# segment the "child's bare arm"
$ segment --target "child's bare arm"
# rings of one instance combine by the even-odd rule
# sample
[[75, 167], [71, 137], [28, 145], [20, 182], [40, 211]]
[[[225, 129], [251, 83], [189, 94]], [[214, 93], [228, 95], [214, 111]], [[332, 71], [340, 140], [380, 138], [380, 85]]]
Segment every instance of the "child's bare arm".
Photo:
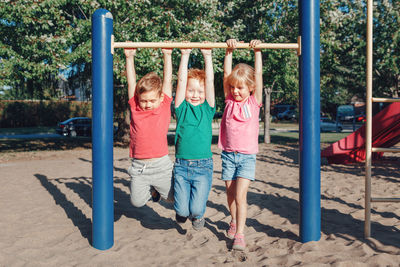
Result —
[[191, 49], [181, 49], [181, 59], [178, 72], [178, 77], [177, 88], [175, 98], [175, 107], [178, 108], [185, 98], [187, 84], [188, 68], [188, 64], [189, 58], [191, 51]]
[[162, 48], [164, 64], [163, 75], [163, 81], [162, 90], [164, 94], [170, 97], [172, 97], [172, 61], [171, 56], [172, 52], [172, 48], [164, 48], [163, 50]]
[[224, 94], [226, 98], [230, 92], [229, 86], [227, 83], [227, 78], [230, 74], [232, 71], [232, 55], [233, 51], [236, 47], [237, 43], [237, 40], [233, 39], [230, 39], [226, 41], [228, 47], [226, 50], [226, 54], [224, 60], [224, 75], [223, 79]]
[[136, 75], [134, 63], [134, 57], [136, 53], [136, 49], [130, 48], [126, 48], [128, 49], [124, 49], [124, 51], [126, 58], [126, 68], [128, 87], [128, 96], [130, 100], [135, 94], [136, 82]]
[[262, 102], [263, 85], [262, 70], [262, 58], [261, 49], [254, 48], [262, 42], [259, 40], [252, 40], [250, 43], [250, 48], [251, 46], [254, 50], [255, 56], [255, 61], [254, 65], [255, 71], [255, 90], [254, 95], [256, 99], [257, 103], [261, 104]]
[[215, 107], [215, 100], [214, 79], [213, 65], [212, 58], [212, 50], [210, 49], [201, 49], [201, 51], [203, 55], [205, 63], [205, 89], [206, 99], [208, 103], [211, 107]]

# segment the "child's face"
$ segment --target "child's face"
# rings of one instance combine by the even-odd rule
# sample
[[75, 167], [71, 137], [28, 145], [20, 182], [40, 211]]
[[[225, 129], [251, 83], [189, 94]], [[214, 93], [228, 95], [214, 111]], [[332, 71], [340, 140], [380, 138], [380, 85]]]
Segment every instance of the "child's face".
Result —
[[197, 79], [188, 79], [187, 84], [185, 99], [186, 101], [195, 106], [204, 103], [205, 99], [205, 88], [204, 83], [200, 81]]
[[251, 94], [251, 88], [248, 87], [246, 83], [239, 83], [235, 84], [231, 84], [229, 85], [231, 94], [233, 97], [235, 101], [240, 102], [245, 101]]
[[158, 91], [152, 90], [153, 91], [148, 91], [138, 95], [138, 99], [140, 108], [144, 110], [150, 110], [158, 108], [162, 102], [164, 97], [164, 95], [159, 93]]

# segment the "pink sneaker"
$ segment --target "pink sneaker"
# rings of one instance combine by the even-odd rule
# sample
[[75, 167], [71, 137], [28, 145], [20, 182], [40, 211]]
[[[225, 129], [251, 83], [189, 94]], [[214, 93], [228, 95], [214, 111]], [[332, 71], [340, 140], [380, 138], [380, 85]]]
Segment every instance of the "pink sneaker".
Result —
[[230, 222], [230, 226], [228, 230], [227, 231], [227, 237], [231, 239], [233, 239], [236, 233], [236, 223], [232, 222]]
[[236, 235], [235, 233], [232, 249], [237, 250], [244, 251], [246, 246], [245, 240], [244, 239], [244, 235], [242, 234], [237, 233]]

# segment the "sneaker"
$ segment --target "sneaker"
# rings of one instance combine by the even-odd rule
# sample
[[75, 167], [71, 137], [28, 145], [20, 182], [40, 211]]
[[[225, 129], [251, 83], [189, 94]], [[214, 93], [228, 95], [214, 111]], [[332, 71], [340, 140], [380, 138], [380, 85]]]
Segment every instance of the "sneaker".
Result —
[[233, 239], [236, 233], [236, 223], [231, 221], [230, 224], [230, 226], [228, 230], [227, 231], [227, 237], [231, 239]]
[[204, 218], [198, 219], [194, 218], [192, 222], [193, 229], [198, 231], [203, 229], [205, 223], [205, 219]]
[[159, 193], [159, 192], [154, 189], [152, 190], [151, 191], [151, 197], [154, 203], [155, 202], [159, 202], [161, 197]]
[[185, 223], [188, 217], [181, 216], [177, 214], [176, 215], [176, 221], [179, 223]]
[[232, 249], [236, 250], [243, 251], [245, 250], [246, 244], [244, 239], [244, 235], [242, 234], [237, 233], [236, 235], [235, 233]]

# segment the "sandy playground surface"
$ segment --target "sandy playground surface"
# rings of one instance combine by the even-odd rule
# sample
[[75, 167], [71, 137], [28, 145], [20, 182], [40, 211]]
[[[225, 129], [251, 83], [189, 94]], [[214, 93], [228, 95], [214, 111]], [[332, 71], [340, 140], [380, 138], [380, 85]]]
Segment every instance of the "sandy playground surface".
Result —
[[[372, 238], [363, 239], [364, 211], [364, 165], [322, 165], [321, 170], [321, 194], [322, 218], [321, 241], [304, 243], [299, 242], [299, 176], [298, 147], [260, 144], [256, 174], [257, 180], [251, 184], [248, 194], [248, 215], [246, 232], [247, 248], [243, 253], [230, 250], [232, 244], [225, 234], [230, 219], [227, 207], [224, 184], [220, 179], [221, 169], [220, 150], [213, 144], [214, 160], [214, 181], [207, 206], [205, 230], [198, 232], [194, 231], [188, 222], [181, 227], [175, 223], [173, 205], [164, 202], [156, 203], [150, 202], [144, 208], [134, 208], [129, 202], [128, 149], [114, 148], [115, 219], [114, 246], [106, 252], [91, 248], [91, 150], [78, 149], [63, 151], [0, 153], [0, 175], [1, 179], [0, 196], [0, 266], [208, 266], [212, 265], [223, 266], [400, 266], [400, 203], [372, 203]], [[399, 197], [400, 181], [400, 159], [393, 156], [384, 161], [373, 166], [373, 197]], [[169, 148], [173, 159], [173, 147]]]

